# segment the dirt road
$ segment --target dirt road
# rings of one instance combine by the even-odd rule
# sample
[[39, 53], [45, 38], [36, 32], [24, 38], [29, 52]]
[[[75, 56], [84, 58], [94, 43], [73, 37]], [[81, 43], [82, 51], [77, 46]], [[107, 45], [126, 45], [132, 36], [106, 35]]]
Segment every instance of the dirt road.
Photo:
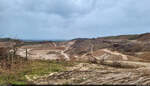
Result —
[[[106, 52], [114, 55], [118, 55], [122, 56], [123, 61], [119, 61], [122, 63], [126, 64], [139, 65], [146, 67], [150, 67], [150, 63], [143, 62], [135, 61], [137, 62], [133, 61], [126, 61], [128, 60], [128, 56], [123, 54], [116, 51], [112, 51], [107, 49], [101, 49]], [[112, 62], [112, 61], [111, 60], [111, 62]]]
[[124, 60], [128, 60], [127, 55], [125, 55], [121, 53], [114, 51], [116, 52], [111, 51], [107, 49], [101, 49], [106, 52], [114, 55], [118, 55], [122, 56], [123, 61]]

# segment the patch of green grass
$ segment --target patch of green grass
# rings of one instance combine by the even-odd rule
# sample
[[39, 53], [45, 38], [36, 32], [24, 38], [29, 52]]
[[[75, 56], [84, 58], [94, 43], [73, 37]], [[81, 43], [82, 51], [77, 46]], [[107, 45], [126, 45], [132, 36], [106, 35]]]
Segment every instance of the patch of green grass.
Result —
[[1, 71], [3, 70], [0, 70], [0, 84], [11, 84], [24, 85], [30, 83], [26, 80], [25, 75], [36, 76], [34, 75], [40, 76], [54, 72], [66, 71], [66, 67], [68, 67], [69, 65], [69, 67], [74, 65], [74, 63], [70, 62], [64, 62], [50, 61], [34, 60], [35, 61], [25, 62], [23, 63], [15, 66], [15, 67], [12, 68], [12, 70], [5, 72], [4, 71], [6, 70]]
[[1, 74], [0, 77], [0, 84], [24, 84], [22, 85], [27, 84], [27, 82], [25, 78], [25, 77], [19, 75], [9, 74]]
[[52, 72], [57, 72], [64, 71], [65, 70], [65, 66], [64, 66], [59, 63], [47, 61], [37, 61], [35, 62], [34, 62], [31, 64], [32, 72], [29, 73], [29, 75], [35, 75], [33, 74], [37, 75], [41, 75], [48, 74]]

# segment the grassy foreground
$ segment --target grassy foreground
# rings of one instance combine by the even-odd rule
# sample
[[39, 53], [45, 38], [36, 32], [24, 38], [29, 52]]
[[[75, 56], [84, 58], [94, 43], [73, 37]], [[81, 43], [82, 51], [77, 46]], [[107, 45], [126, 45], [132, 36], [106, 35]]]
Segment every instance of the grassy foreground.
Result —
[[0, 84], [15, 84], [20, 85], [31, 84], [33, 83], [28, 82], [25, 76], [27, 75], [31, 76], [35, 76], [36, 75], [40, 76], [54, 72], [56, 72], [65, 71], [66, 69], [66, 67], [71, 66], [73, 66], [74, 63], [70, 62], [65, 62], [49, 61], [36, 60], [32, 61], [25, 61], [21, 63], [17, 63], [12, 66], [11, 65], [11, 69], [4, 69], [0, 68]]

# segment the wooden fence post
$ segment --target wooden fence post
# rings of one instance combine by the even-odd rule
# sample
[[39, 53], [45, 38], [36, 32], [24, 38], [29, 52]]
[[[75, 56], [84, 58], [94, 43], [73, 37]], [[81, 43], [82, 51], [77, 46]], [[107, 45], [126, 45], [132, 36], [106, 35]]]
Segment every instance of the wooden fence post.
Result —
[[27, 62], [28, 58], [27, 54], [28, 52], [26, 47], [26, 60]]

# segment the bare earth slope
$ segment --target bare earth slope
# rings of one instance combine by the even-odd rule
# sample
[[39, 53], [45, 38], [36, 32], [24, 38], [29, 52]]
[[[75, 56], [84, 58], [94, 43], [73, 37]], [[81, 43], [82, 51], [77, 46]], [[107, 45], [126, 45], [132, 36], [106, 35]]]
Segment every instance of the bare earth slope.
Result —
[[[141, 62], [137, 61], [130, 61], [128, 55], [124, 55], [124, 54], [106, 49], [101, 49], [101, 51], [106, 52], [104, 53], [115, 55], [120, 57], [117, 57], [123, 59], [121, 60], [113, 59], [113, 60], [108, 57], [103, 55], [100, 57], [97, 58], [103, 58], [105, 59], [103, 63], [104, 64], [98, 63], [95, 64], [91, 63], [80, 63], [72, 67], [68, 67], [67, 70], [68, 71], [52, 73], [46, 76], [37, 78], [32, 80], [28, 78], [28, 80], [35, 84], [81, 84], [92, 84], [96, 85], [105, 84], [122, 84], [120, 85], [127, 84], [140, 84], [145, 85], [150, 84], [150, 76], [149, 72], [150, 68], [150, 63]], [[102, 59], [97, 59], [98, 61]]]
[[[37, 78], [32, 79], [27, 74], [26, 76], [27, 80], [35, 84], [141, 84], [143, 85], [150, 84], [150, 42], [149, 37], [150, 39], [150, 33], [145, 33], [147, 34], [135, 35], [127, 35], [108, 37], [99, 38], [87, 39], [76, 39], [68, 41], [60, 42], [56, 42], [30, 43], [26, 43], [22, 42], [18, 47], [17, 52], [16, 54], [22, 57], [26, 57], [26, 49], [28, 50], [27, 55], [28, 55], [28, 59], [35, 60], [33, 59], [48, 60], [71, 61], [78, 62], [79, 60], [79, 64], [67, 68], [67, 71], [58, 72], [49, 74], [45, 76], [41, 76]], [[5, 46], [9, 45], [10, 44], [4, 42], [0, 42], [0, 45]]]
[[150, 77], [149, 72], [150, 66], [146, 67], [134, 68], [119, 68], [106, 66], [97, 64], [81, 63], [80, 64], [73, 66], [75, 67], [69, 68], [68, 67], [68, 71], [61, 72], [57, 73], [53, 73], [41, 78], [39, 78], [33, 81], [34, 84], [92, 84], [96, 85], [107, 84], [121, 84], [119, 85], [128, 84], [141, 84], [143, 85], [150, 84]]

